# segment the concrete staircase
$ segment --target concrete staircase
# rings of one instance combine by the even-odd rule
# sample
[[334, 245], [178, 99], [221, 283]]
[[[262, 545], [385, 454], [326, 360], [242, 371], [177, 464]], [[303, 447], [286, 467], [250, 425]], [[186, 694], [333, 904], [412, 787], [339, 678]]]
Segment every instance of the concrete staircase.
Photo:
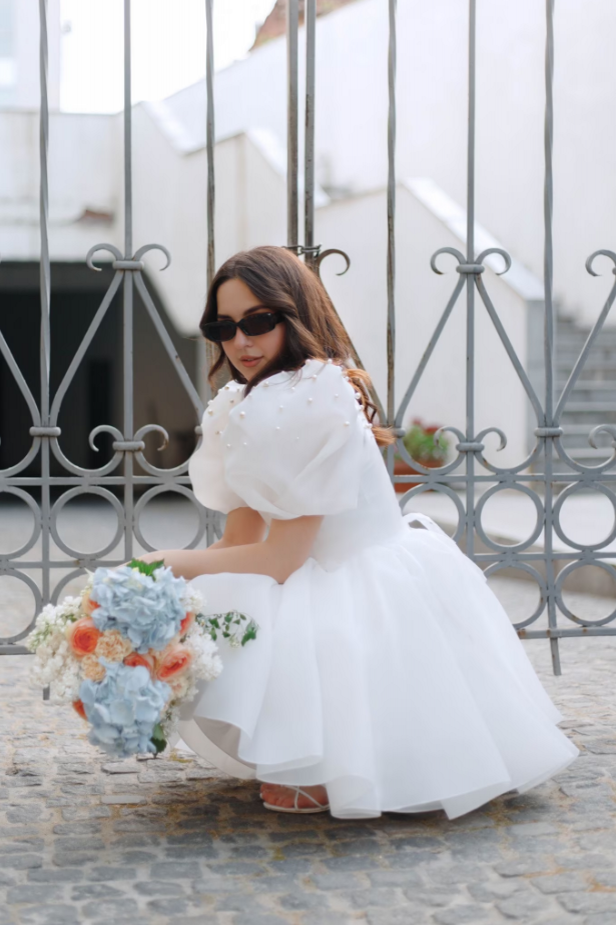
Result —
[[[562, 417], [563, 445], [573, 458], [585, 464], [596, 464], [610, 457], [612, 448], [610, 434], [602, 434], [596, 439], [600, 449], [593, 449], [588, 442], [588, 436], [593, 427], [602, 424], [616, 424], [616, 329], [604, 329], [593, 346], [581, 374], [572, 391]], [[556, 363], [555, 368], [556, 394], [558, 399], [588, 336], [589, 330], [578, 327], [573, 321], [559, 320], [556, 337]]]

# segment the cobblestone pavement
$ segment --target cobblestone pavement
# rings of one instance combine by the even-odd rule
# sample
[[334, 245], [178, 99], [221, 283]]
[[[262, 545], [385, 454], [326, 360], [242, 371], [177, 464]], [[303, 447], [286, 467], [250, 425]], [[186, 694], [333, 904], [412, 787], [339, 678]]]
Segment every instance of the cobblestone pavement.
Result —
[[[46, 703], [27, 684], [28, 657], [0, 658], [0, 925], [54, 925], [84, 922], [129, 922], [133, 925], [351, 925], [453, 925], [513, 922], [559, 925], [614, 925], [616, 921], [616, 831], [614, 827], [616, 763], [616, 641], [583, 639], [563, 643], [563, 677], [551, 676], [547, 643], [531, 642], [525, 644], [549, 691], [567, 718], [564, 727], [581, 749], [581, 757], [565, 774], [527, 794], [506, 796], [452, 823], [439, 813], [408, 817], [392, 814], [373, 821], [339, 821], [324, 815], [297, 817], [269, 813], [260, 806], [257, 784], [235, 781], [178, 751], [159, 759], [110, 761], [88, 745], [81, 720], [67, 708]], [[514, 614], [533, 590], [524, 582], [501, 582], [498, 593]], [[591, 612], [605, 610], [605, 600], [582, 601]]]

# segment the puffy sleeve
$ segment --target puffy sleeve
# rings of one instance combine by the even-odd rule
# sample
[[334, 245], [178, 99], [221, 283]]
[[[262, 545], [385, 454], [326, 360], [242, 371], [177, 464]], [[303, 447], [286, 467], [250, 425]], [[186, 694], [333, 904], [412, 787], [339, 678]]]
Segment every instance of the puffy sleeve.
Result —
[[223, 447], [227, 485], [249, 506], [269, 518], [290, 519], [307, 515], [332, 515], [357, 507], [365, 440], [373, 438], [363, 412], [356, 399], [354, 390], [337, 365], [310, 360], [302, 370], [295, 373], [281, 373], [257, 385], [230, 414]]
[[188, 472], [196, 498], [206, 507], [225, 513], [239, 507], [245, 507], [246, 503], [228, 487], [225, 478], [223, 448], [223, 433], [227, 426], [230, 412], [241, 401], [243, 386], [232, 381], [222, 388], [214, 399], [209, 403], [202, 420], [202, 440], [189, 461]]

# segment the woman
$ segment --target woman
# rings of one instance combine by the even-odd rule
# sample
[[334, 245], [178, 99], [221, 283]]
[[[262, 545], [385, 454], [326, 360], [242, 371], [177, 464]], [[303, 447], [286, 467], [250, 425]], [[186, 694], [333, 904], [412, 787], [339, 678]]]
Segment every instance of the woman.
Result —
[[259, 623], [258, 639], [244, 648], [225, 652], [225, 672], [186, 707], [179, 732], [193, 749], [233, 775], [262, 780], [261, 795], [267, 808], [291, 812], [331, 811], [336, 817], [373, 817], [384, 811], [415, 812], [443, 808], [450, 818], [467, 812], [506, 791], [529, 789], [567, 766], [578, 752], [555, 725], [560, 718], [536, 676], [507, 617], [476, 566], [428, 518], [402, 516], [378, 447], [392, 438], [374, 423], [363, 372], [347, 369], [350, 343], [317, 276], [284, 248], [263, 247], [231, 257], [218, 271], [210, 290], [200, 330], [221, 349], [211, 375], [226, 367], [232, 377], [204, 413], [202, 443], [190, 460], [189, 471], [198, 500], [228, 515], [223, 538], [205, 550], [158, 551], [143, 558], [162, 559], [203, 593], [210, 613], [238, 610]]

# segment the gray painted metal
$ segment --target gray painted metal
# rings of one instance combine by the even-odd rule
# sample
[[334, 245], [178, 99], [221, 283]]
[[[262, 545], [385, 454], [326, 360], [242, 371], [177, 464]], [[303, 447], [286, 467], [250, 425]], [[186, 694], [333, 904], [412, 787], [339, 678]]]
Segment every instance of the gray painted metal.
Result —
[[[561, 419], [616, 297], [616, 281], [559, 397], [554, 380], [555, 327], [552, 282], [554, 0], [546, 0], [545, 106], [545, 248], [544, 357], [545, 391], [542, 401], [510, 341], [484, 281], [485, 259], [494, 252], [502, 256], [504, 274], [512, 263], [507, 252], [492, 248], [476, 255], [474, 242], [476, 29], [476, 0], [469, 0], [468, 73], [467, 212], [466, 254], [452, 247], [441, 247], [430, 260], [434, 273], [443, 274], [443, 258], [454, 258], [458, 277], [426, 349], [399, 404], [394, 393], [395, 353], [395, 272], [396, 0], [389, 0], [388, 84], [389, 88], [387, 215], [387, 398], [384, 404], [374, 395], [381, 417], [398, 437], [395, 450], [418, 474], [394, 476], [396, 482], [412, 484], [400, 504], [429, 489], [450, 497], [460, 516], [454, 537], [489, 576], [505, 568], [517, 569], [536, 582], [541, 597], [537, 609], [516, 627], [522, 637], [550, 639], [554, 671], [560, 673], [558, 641], [562, 637], [616, 634], [616, 610], [599, 621], [582, 620], [562, 600], [566, 578], [584, 565], [592, 564], [615, 576], [607, 546], [616, 538], [616, 525], [602, 542], [583, 545], [568, 536], [560, 520], [563, 505], [572, 494], [589, 489], [603, 493], [616, 508], [616, 424], [594, 426], [587, 438], [593, 448], [600, 433], [612, 437], [613, 455], [597, 465], [584, 465], [563, 447]], [[157, 423], [133, 430], [133, 295], [136, 288], [194, 408], [196, 424], [204, 411], [201, 398], [181, 363], [143, 280], [143, 256], [153, 248], [162, 251], [168, 265], [171, 257], [162, 245], [148, 244], [133, 252], [132, 223], [130, 0], [125, 0], [124, 115], [124, 176], [125, 234], [124, 253], [112, 244], [97, 245], [86, 256], [87, 265], [96, 270], [93, 259], [100, 250], [111, 254], [115, 275], [50, 405], [49, 387], [50, 333], [50, 276], [47, 169], [48, 140], [46, 0], [39, 0], [41, 20], [40, 45], [41, 89], [40, 142], [41, 174], [41, 397], [37, 404], [0, 330], [0, 352], [26, 402], [32, 418], [32, 446], [22, 461], [0, 473], [0, 489], [24, 501], [34, 516], [33, 536], [18, 550], [0, 557], [0, 575], [12, 575], [31, 588], [35, 614], [48, 600], [57, 600], [68, 582], [87, 568], [117, 563], [108, 557], [121, 541], [123, 562], [133, 554], [133, 537], [146, 548], [139, 517], [152, 497], [171, 490], [195, 502], [200, 528], [188, 548], [194, 548], [205, 534], [210, 544], [218, 531], [218, 515], [199, 506], [191, 493], [186, 463], [171, 469], [158, 468], [144, 458], [144, 435], [157, 430], [165, 443], [169, 436]], [[105, 424], [95, 428], [88, 437], [92, 448], [100, 432], [112, 433], [114, 457], [99, 469], [85, 470], [65, 457], [59, 445], [59, 413], [64, 397], [112, 301], [121, 287], [123, 295], [123, 358], [124, 398], [122, 431]], [[442, 429], [456, 437], [456, 456], [439, 469], [431, 469], [410, 458], [402, 442], [404, 417], [429, 361], [465, 288], [466, 292], [466, 431], [448, 425]], [[499, 467], [486, 458], [484, 440], [489, 433], [498, 434], [503, 448], [508, 438], [498, 425], [475, 432], [475, 313], [485, 309], [527, 395], [536, 420], [535, 443], [527, 458], [512, 468]], [[316, 1], [306, 0], [306, 71], [304, 177], [304, 244], [299, 243], [298, 78], [299, 1], [291, 0], [288, 5], [288, 216], [287, 245], [318, 271], [324, 258], [333, 253], [349, 258], [335, 247], [324, 251], [314, 241], [314, 174]], [[102, 549], [91, 555], [69, 547], [57, 533], [57, 516], [70, 499], [88, 493], [104, 498], [118, 514], [116, 536]], [[506, 546], [487, 534], [481, 520], [488, 500], [507, 488], [531, 499], [536, 511], [535, 529], [523, 542]], [[212, 37], [213, 0], [205, 0], [207, 29], [206, 64], [207, 104], [207, 275], [210, 282], [215, 271], [214, 52]], [[74, 568], [50, 592], [53, 570], [67, 569], [67, 562], [50, 558], [51, 540], [73, 559]], [[28, 628], [0, 641], [0, 654], [25, 652], [19, 644]], [[585, 267], [592, 276], [598, 255], [611, 259], [616, 275], [616, 252], [603, 249], [589, 256]], [[24, 470], [40, 454], [41, 476], [24, 476]], [[50, 451], [63, 467], [63, 476], [50, 476]], [[41, 558], [29, 560], [26, 556], [41, 537]], [[567, 552], [554, 551], [554, 535], [570, 546]], [[394, 448], [388, 449], [387, 462], [393, 479]], [[547, 629], [536, 628], [538, 619], [547, 611]], [[65, 489], [52, 506], [50, 489]], [[40, 505], [27, 489], [40, 489]], [[32, 579], [31, 570], [40, 570], [41, 582]], [[135, 502], [135, 489], [146, 489]], [[543, 533], [543, 548], [534, 545]], [[122, 501], [110, 489], [121, 489]], [[354, 362], [362, 364], [353, 348]]]
[[298, 153], [298, 104], [299, 100], [298, 79], [298, 37], [299, 15], [299, 0], [287, 0], [287, 73], [288, 89], [287, 114], [287, 247], [297, 251], [299, 242], [299, 208], [298, 185], [299, 164]]
[[[164, 270], [172, 258], [162, 245], [148, 244], [133, 252], [130, 0], [124, 0], [124, 252], [106, 242], [92, 248], [85, 258], [88, 266], [97, 271], [93, 259], [100, 250], [111, 254], [114, 277], [50, 404], [49, 377], [50, 347], [50, 287], [51, 269], [48, 242], [48, 201], [47, 168], [49, 130], [48, 121], [46, 0], [39, 0], [41, 22], [40, 39], [41, 95], [40, 131], [41, 301], [41, 392], [39, 408], [5, 339], [0, 332], [0, 351], [28, 406], [32, 419], [32, 446], [23, 460], [0, 473], [0, 490], [21, 499], [34, 514], [34, 530], [29, 540], [19, 549], [0, 557], [0, 574], [14, 577], [26, 584], [32, 592], [35, 616], [47, 601], [57, 601], [68, 583], [86, 570], [102, 564], [116, 565], [132, 557], [134, 536], [146, 550], [151, 548], [140, 531], [140, 517], [148, 502], [162, 492], [172, 491], [191, 499], [198, 511], [199, 529], [188, 548], [194, 548], [205, 534], [211, 542], [218, 527], [217, 516], [199, 506], [190, 489], [186, 462], [170, 470], [151, 465], [144, 455], [146, 433], [160, 432], [165, 446], [169, 438], [164, 428], [154, 423], [133, 431], [133, 298], [135, 286], [194, 408], [196, 423], [202, 419], [203, 403], [175, 349], [143, 279], [143, 255], [152, 250], [161, 250], [166, 259]], [[61, 435], [58, 419], [62, 401], [120, 286], [123, 294], [123, 430], [105, 424], [95, 428], [89, 435], [90, 446], [96, 451], [95, 438], [104, 431], [113, 435], [113, 459], [98, 469], [83, 469], [64, 456], [58, 440]], [[116, 512], [118, 522], [115, 537], [102, 549], [90, 554], [70, 547], [58, 533], [57, 520], [63, 506], [77, 496], [88, 494], [104, 498]], [[0, 654], [24, 654], [27, 650], [19, 643], [31, 628], [27, 627], [9, 637], [0, 639]], [[26, 476], [22, 474], [40, 452], [41, 476]], [[66, 474], [57, 477], [50, 474], [50, 450]], [[51, 541], [72, 558], [68, 561], [51, 558]], [[41, 559], [30, 559], [26, 555], [41, 538]], [[70, 569], [51, 590], [51, 574]], [[122, 554], [119, 560], [108, 557], [122, 540]], [[25, 489], [40, 489], [40, 506]], [[33, 569], [42, 572], [41, 586], [29, 575]], [[51, 489], [66, 489], [51, 505]], [[135, 488], [148, 488], [135, 503]], [[122, 502], [110, 488], [122, 490]], [[135, 473], [135, 460], [146, 475]]]

